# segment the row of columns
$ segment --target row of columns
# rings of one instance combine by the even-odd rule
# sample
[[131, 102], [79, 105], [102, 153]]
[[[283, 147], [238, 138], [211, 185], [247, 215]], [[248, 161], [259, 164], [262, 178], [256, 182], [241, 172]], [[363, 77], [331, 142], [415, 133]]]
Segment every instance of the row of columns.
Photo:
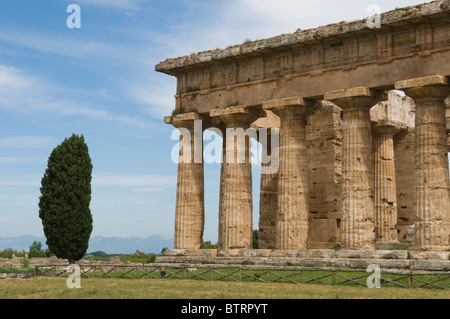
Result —
[[[341, 248], [355, 250], [374, 249], [377, 237], [385, 241], [398, 241], [395, 226], [397, 217], [396, 210], [395, 171], [393, 152], [393, 137], [399, 129], [391, 124], [381, 124], [372, 128], [370, 120], [370, 108], [379, 102], [387, 99], [386, 92], [365, 88], [353, 88], [324, 94], [324, 99], [333, 102], [343, 110], [342, 178]], [[450, 195], [446, 124], [444, 100], [450, 93], [448, 79], [444, 76], [432, 76], [424, 78], [402, 81], [395, 84], [396, 90], [402, 90], [416, 102], [414, 211], [416, 227], [415, 248], [427, 250], [448, 250], [450, 237]], [[309, 209], [308, 204], [308, 179], [305, 134], [306, 117], [313, 111], [314, 102], [298, 97], [262, 103], [262, 108], [273, 112], [280, 118], [279, 173], [261, 176], [260, 228], [264, 227], [264, 235], [259, 244], [267, 248], [302, 250], [307, 249]], [[239, 249], [252, 247], [252, 187], [251, 164], [248, 158], [244, 163], [233, 162], [228, 164], [224, 157], [221, 172], [219, 214], [219, 249]], [[201, 249], [204, 223], [204, 209], [203, 164], [191, 163], [180, 163], [178, 174], [175, 241], [175, 249]], [[247, 128], [262, 114], [257, 109], [241, 107], [231, 110], [212, 110], [210, 116], [219, 119], [226, 144], [225, 128]], [[175, 124], [175, 119], [173, 124], [191, 129], [191, 121], [187, 120]], [[244, 148], [249, 149], [249, 139]], [[233, 149], [238, 152], [238, 142]], [[223, 156], [227, 156], [225, 146]]]

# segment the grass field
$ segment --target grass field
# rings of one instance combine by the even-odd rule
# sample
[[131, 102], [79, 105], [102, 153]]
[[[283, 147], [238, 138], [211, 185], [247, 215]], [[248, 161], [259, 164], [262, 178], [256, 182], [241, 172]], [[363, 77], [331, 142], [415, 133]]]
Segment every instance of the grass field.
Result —
[[204, 281], [185, 279], [144, 279], [132, 280], [108, 278], [81, 278], [81, 289], [67, 289], [65, 277], [37, 277], [32, 279], [20, 280], [0, 280], [0, 299], [7, 299], [140, 299], [450, 299], [450, 291], [430, 289], [383, 287], [379, 289], [371, 289], [364, 287], [319, 285], [315, 284], [296, 284], [276, 283]]

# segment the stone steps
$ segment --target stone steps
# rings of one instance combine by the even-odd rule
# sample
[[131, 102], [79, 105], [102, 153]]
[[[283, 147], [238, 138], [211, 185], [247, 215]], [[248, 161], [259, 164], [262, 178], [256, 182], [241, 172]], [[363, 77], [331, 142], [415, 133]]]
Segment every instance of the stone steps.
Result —
[[165, 256], [158, 256], [155, 263], [194, 265], [224, 265], [259, 266], [282, 267], [286, 266], [303, 267], [359, 269], [366, 269], [369, 265], [376, 264], [384, 271], [391, 270], [433, 272], [450, 272], [450, 252], [430, 252], [399, 250], [373, 250], [361, 251], [341, 250], [337, 251], [333, 250], [279, 251], [281, 250], [246, 250], [228, 251], [206, 250], [167, 250]]

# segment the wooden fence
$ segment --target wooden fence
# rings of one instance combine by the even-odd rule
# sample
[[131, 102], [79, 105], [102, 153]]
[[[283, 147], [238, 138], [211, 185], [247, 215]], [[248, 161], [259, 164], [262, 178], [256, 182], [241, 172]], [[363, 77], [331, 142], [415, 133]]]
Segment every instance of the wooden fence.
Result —
[[[198, 266], [149, 264], [139, 265], [86, 265], [80, 264], [80, 270], [81, 278], [95, 278], [162, 279], [188, 279], [208, 281], [232, 281], [239, 282], [246, 281], [292, 283], [292, 284], [309, 283], [328, 285], [356, 285], [366, 287], [370, 276], [372, 281], [374, 274], [363, 269], [315, 269], [290, 267], [278, 268], [269, 268], [234, 266], [204, 265]], [[450, 272], [443, 272], [439, 271], [429, 272], [395, 271], [380, 271], [380, 286], [393, 286], [407, 288], [413, 287], [420, 288], [450, 289]], [[55, 265], [35, 266], [35, 276], [69, 276], [67, 266]]]

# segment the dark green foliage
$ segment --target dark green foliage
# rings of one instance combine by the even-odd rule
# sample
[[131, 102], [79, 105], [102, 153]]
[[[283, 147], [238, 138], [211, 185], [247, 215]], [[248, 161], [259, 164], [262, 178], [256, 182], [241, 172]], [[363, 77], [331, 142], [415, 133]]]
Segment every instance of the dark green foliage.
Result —
[[34, 241], [29, 247], [28, 257], [31, 258], [38, 258], [36, 257], [42, 258], [46, 258], [47, 256], [45, 252], [45, 251], [42, 250], [42, 244], [39, 240], [39, 242]]
[[82, 258], [86, 252], [92, 229], [92, 215], [89, 207], [91, 199], [91, 184], [92, 164], [84, 138], [74, 134], [69, 139], [65, 139], [51, 154], [48, 161], [48, 166], [42, 179], [41, 195], [39, 203], [39, 216], [42, 220], [47, 247], [59, 258], [68, 259], [71, 264]]
[[102, 258], [108, 258], [111, 256], [106, 253], [102, 251], [97, 251], [93, 252], [90, 252], [89, 255], [91, 255], [95, 257]]
[[156, 254], [151, 253], [149, 254], [144, 254], [139, 256], [135, 255], [121, 255], [120, 257], [120, 261], [123, 262], [130, 261], [128, 262], [135, 263], [144, 263], [142, 264], [150, 263], [154, 263], [156, 258]]
[[258, 239], [258, 230], [253, 230], [253, 249], [257, 249], [259, 248]]
[[11, 258], [13, 254], [17, 257], [24, 257], [26, 253], [26, 252], [22, 250], [23, 251], [14, 250], [10, 248], [8, 248], [1, 251], [0, 252], [0, 258]]
[[203, 249], [216, 249], [218, 248], [218, 244], [216, 243], [217, 244], [212, 244], [211, 241], [207, 241], [203, 243]]

